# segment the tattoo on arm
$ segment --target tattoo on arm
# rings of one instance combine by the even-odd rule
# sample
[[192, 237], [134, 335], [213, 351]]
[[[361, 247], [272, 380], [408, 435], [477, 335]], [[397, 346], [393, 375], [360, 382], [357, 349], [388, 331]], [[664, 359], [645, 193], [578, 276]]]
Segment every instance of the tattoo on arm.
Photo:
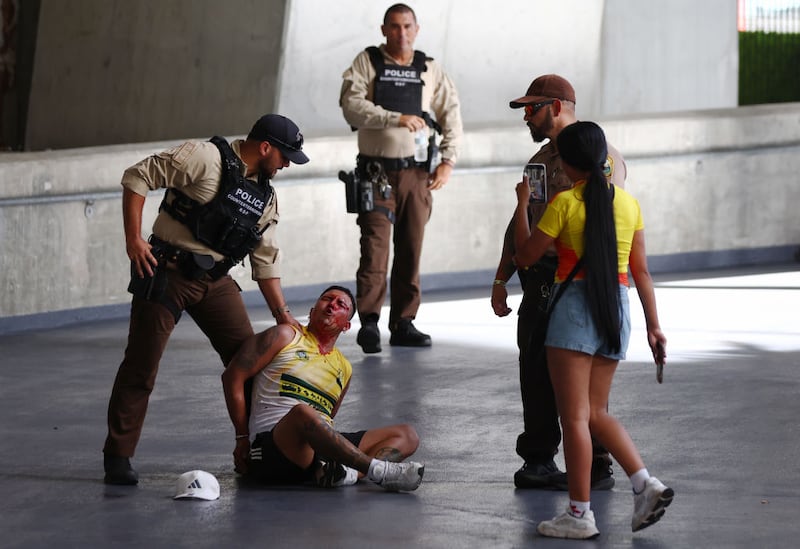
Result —
[[247, 340], [243, 343], [236, 355], [233, 364], [237, 368], [248, 371], [253, 367], [277, 339], [277, 330], [269, 329], [264, 332], [258, 334], [254, 337]]
[[258, 335], [256, 339], [256, 346], [257, 344], [256, 352], [258, 355], [265, 353], [272, 345], [275, 341], [277, 336], [277, 330], [268, 329], [264, 332]]

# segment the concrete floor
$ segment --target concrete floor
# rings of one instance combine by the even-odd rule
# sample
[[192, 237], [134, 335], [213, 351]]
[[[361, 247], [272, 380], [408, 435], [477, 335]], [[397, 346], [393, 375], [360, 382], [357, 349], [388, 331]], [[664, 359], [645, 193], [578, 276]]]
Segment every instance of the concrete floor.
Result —
[[[127, 319], [1, 337], [0, 392], [0, 547], [284, 547], [450, 548], [573, 547], [577, 542], [540, 538], [535, 531], [537, 522], [559, 513], [567, 503], [565, 493], [515, 490], [511, 477], [521, 463], [513, 451], [521, 425], [513, 315], [501, 320], [492, 315], [486, 289], [427, 294], [416, 325], [433, 336], [434, 347], [420, 350], [389, 347], [384, 324], [384, 353], [365, 357], [355, 342], [356, 328], [342, 336], [340, 347], [355, 365], [351, 390], [337, 418], [338, 429], [351, 430], [398, 422], [414, 423], [422, 438], [416, 458], [427, 464], [421, 489], [409, 494], [389, 494], [368, 483], [342, 489], [262, 488], [241, 485], [232, 470], [233, 432], [226, 414], [219, 380], [220, 368], [212, 350], [188, 316], [181, 321], [167, 350], [134, 462], [142, 478], [138, 487], [113, 487], [102, 484], [102, 456], [107, 398], [126, 341]], [[800, 273], [796, 264], [781, 268], [659, 277], [657, 291], [662, 323], [669, 341], [664, 385], [658, 385], [645, 340], [640, 310], [635, 296], [633, 343], [615, 381], [610, 407], [631, 432], [651, 472], [676, 489], [675, 500], [660, 523], [637, 534], [630, 533], [631, 497], [629, 483], [615, 463], [617, 486], [610, 492], [594, 492], [592, 504], [602, 536], [583, 546], [656, 548], [743, 547], [790, 547], [800, 538], [800, 459], [799, 395], [800, 391]], [[218, 501], [173, 501], [174, 483], [180, 472], [204, 468], [218, 477], [223, 491]], [[263, 308], [250, 310], [258, 330], [269, 325]], [[295, 312], [311, 306], [292, 303]]]

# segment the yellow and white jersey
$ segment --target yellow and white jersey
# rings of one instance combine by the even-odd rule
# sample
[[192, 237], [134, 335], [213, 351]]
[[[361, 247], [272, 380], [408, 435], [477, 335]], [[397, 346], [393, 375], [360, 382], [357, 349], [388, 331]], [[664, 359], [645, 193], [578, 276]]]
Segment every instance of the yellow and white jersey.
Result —
[[308, 332], [306, 327], [302, 327], [302, 332], [295, 327], [295, 336], [290, 343], [278, 352], [269, 365], [255, 376], [252, 393], [252, 407], [250, 419], [250, 432], [253, 436], [261, 432], [271, 431], [290, 409], [300, 402], [310, 405], [317, 410], [322, 418], [332, 425], [331, 415], [345, 388], [352, 374], [352, 366], [336, 347], [326, 355], [319, 353], [319, 346], [316, 337]]

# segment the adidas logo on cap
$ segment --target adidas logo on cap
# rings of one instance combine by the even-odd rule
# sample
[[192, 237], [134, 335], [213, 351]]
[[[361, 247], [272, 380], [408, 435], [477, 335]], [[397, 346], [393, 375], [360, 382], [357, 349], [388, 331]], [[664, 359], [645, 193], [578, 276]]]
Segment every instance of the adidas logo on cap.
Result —
[[220, 492], [219, 484], [216, 478], [210, 473], [200, 470], [193, 470], [182, 474], [178, 478], [176, 484], [176, 494], [173, 499], [188, 499], [190, 498], [208, 500], [215, 500], [219, 498]]

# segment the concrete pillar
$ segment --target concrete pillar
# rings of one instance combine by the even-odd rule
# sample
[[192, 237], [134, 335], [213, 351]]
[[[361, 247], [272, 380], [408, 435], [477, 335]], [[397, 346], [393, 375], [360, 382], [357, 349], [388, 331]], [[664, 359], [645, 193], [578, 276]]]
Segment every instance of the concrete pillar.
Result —
[[83, 0], [76, 2], [40, 0], [40, 6], [23, 147], [28, 150], [54, 149], [211, 136], [215, 133], [226, 135], [245, 133], [258, 115], [275, 110], [282, 51], [285, 1], [277, 0], [136, 0]]

